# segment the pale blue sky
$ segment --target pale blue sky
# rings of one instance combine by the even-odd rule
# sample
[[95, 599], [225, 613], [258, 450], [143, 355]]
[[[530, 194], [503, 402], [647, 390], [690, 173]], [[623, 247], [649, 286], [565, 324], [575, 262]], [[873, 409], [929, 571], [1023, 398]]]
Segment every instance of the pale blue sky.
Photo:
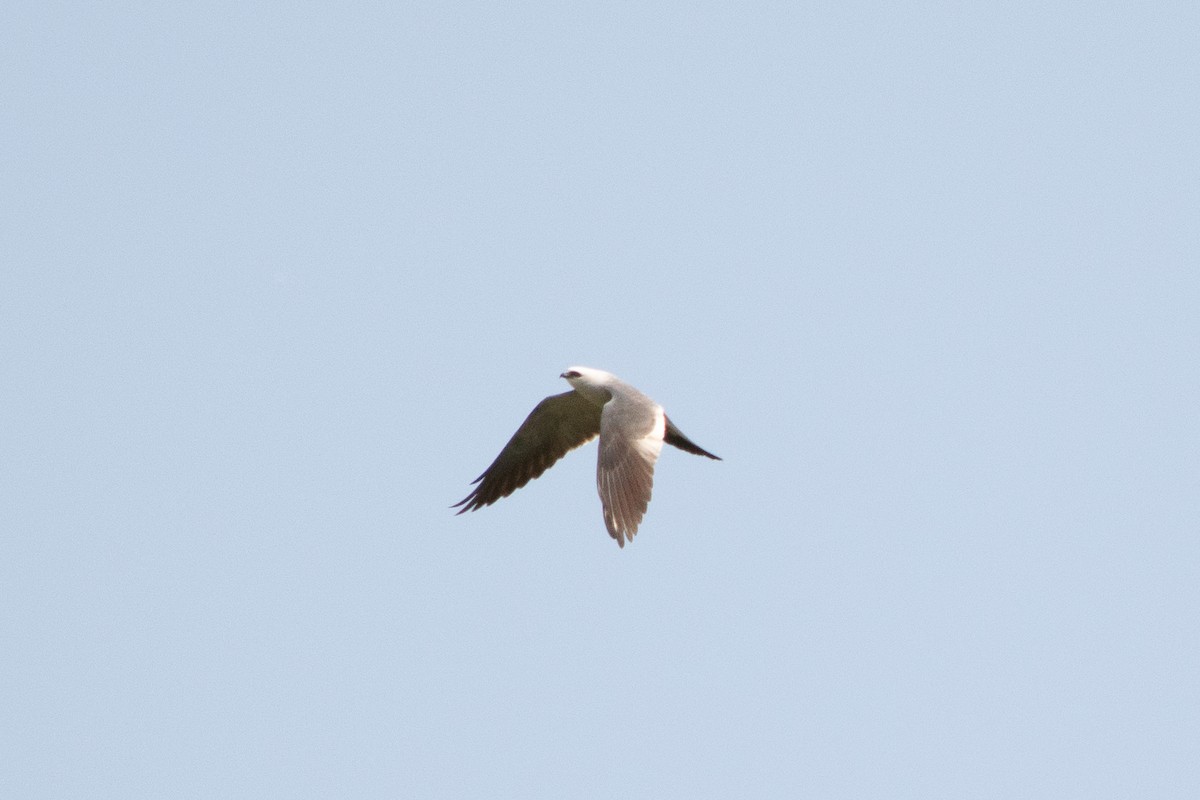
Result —
[[[16, 3], [0, 25], [0, 170], [0, 794], [14, 798], [469, 797], [1194, 798], [1200, 795], [1200, 6], [1193, 3], [460, 4]], [[651, 508], [636, 541], [620, 551], [605, 533], [593, 482], [594, 444], [500, 504], [457, 518], [449, 509], [571, 363], [609, 369], [658, 399], [685, 432], [724, 462], [665, 451]]]

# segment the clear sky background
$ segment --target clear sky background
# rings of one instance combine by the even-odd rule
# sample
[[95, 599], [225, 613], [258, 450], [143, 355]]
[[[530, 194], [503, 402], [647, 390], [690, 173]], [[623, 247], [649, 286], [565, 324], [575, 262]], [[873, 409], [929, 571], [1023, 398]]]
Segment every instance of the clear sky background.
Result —
[[[1200, 4], [1178, 3], [208, 3], [16, 3], [7, 5], [0, 34], [0, 794], [7, 798], [518, 797], [1197, 798], [1200, 782]], [[610, 369], [661, 402], [681, 429], [724, 462], [664, 450], [653, 502], [638, 537], [623, 551], [604, 533], [590, 445], [502, 503], [458, 518], [450, 511], [540, 398], [568, 387], [556, 376], [572, 363]]]

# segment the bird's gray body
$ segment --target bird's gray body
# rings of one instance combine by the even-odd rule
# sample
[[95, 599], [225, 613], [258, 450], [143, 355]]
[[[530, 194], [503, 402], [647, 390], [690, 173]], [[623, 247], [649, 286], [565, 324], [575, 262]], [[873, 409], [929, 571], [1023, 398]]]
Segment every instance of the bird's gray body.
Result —
[[599, 436], [600, 441], [597, 465], [597, 483], [607, 530], [621, 547], [636, 534], [651, 497], [654, 467], [664, 442], [697, 455], [720, 459], [692, 442], [667, 418], [661, 406], [629, 384], [604, 371], [583, 367], [572, 367], [560, 375], [572, 385], [572, 391], [547, 397], [535, 408], [487, 470], [476, 481], [476, 488], [454, 507], [461, 506], [460, 514], [494, 503], [540, 475], [571, 450]]

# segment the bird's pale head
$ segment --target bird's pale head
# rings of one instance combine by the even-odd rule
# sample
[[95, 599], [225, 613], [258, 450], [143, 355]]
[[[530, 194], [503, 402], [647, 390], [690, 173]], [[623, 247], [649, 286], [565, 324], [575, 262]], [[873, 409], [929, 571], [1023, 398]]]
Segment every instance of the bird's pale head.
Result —
[[602, 387], [613, 378], [611, 374], [602, 370], [580, 366], [572, 366], [559, 375], [570, 383], [573, 388], [586, 394], [587, 390]]

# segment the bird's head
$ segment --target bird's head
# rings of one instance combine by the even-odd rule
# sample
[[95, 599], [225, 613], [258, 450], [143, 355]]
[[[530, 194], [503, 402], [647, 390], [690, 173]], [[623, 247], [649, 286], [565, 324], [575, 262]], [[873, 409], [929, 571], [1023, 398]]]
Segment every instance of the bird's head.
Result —
[[572, 366], [559, 375], [577, 389], [589, 386], [602, 386], [613, 377], [610, 373], [597, 369], [580, 366]]
[[560, 375], [579, 393], [600, 404], [606, 402], [611, 395], [606, 387], [615, 377], [610, 373], [597, 369], [580, 366], [572, 366]]

